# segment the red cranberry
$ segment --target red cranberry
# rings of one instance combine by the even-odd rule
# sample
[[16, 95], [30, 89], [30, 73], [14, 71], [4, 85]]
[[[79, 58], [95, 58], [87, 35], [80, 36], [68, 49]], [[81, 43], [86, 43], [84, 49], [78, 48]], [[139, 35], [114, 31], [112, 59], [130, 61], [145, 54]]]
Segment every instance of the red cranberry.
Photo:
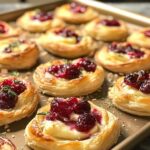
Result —
[[87, 9], [87, 6], [82, 5], [76, 2], [72, 2], [70, 5], [70, 8], [73, 13], [85, 13]]
[[0, 34], [3, 34], [7, 32], [7, 30], [4, 24], [0, 23]]
[[78, 118], [78, 119], [76, 123], [76, 129], [82, 132], [87, 132], [93, 128], [95, 126], [96, 122], [95, 118], [89, 113], [83, 113], [85, 114], [81, 114]]
[[125, 76], [124, 81], [126, 84], [139, 90], [143, 92], [144, 92], [144, 88], [146, 92], [147, 91], [148, 91], [146, 87], [148, 87], [149, 81], [149, 76], [150, 74], [148, 72], [141, 70], [141, 71], [129, 74]]
[[56, 29], [55, 34], [68, 38], [66, 37], [75, 37], [76, 39], [76, 43], [79, 43], [81, 39], [81, 37], [76, 33], [70, 29], [64, 28], [58, 30], [57, 31]]
[[17, 101], [17, 94], [16, 96], [15, 92], [11, 91], [12, 90], [8, 87], [5, 87], [5, 86], [1, 89], [0, 94], [0, 109], [7, 109], [15, 107], [15, 105]]
[[150, 37], [150, 30], [147, 30], [143, 32], [145, 36]]
[[79, 67], [83, 67], [86, 71], [90, 72], [94, 72], [96, 69], [96, 64], [94, 62], [87, 58], [82, 58], [78, 61], [77, 66]]
[[131, 44], [121, 45], [114, 42], [113, 44], [112, 42], [112, 44], [108, 46], [109, 50], [114, 52], [117, 53], [127, 54], [130, 58], [140, 58], [144, 56], [142, 55], [146, 54], [142, 51], [141, 51], [138, 49], [133, 48], [133, 46]]
[[78, 78], [80, 74], [80, 70], [74, 65], [70, 64], [65, 64], [67, 65], [58, 65], [54, 66], [54, 65], [49, 68], [48, 67], [48, 72], [59, 78], [62, 78], [70, 80], [73, 79]]
[[76, 107], [74, 111], [75, 113], [79, 114], [86, 113], [84, 112], [89, 113], [91, 109], [91, 108], [90, 104], [86, 101], [84, 100], [83, 100], [79, 102]]
[[94, 109], [92, 112], [92, 114], [96, 120], [97, 122], [101, 124], [102, 120], [102, 115], [97, 111], [99, 110]]
[[116, 19], [104, 19], [100, 21], [100, 24], [107, 26], [120, 26], [119, 20], [118, 22]]
[[42, 22], [49, 20], [52, 20], [53, 18], [53, 14], [50, 12], [40, 12], [38, 13], [34, 16], [32, 16], [33, 21], [34, 20], [38, 20]]
[[75, 109], [77, 102], [78, 104], [78, 99], [73, 97], [72, 98], [68, 98], [70, 99], [68, 100], [61, 98], [56, 98], [52, 101], [51, 106], [50, 114], [47, 114], [49, 115], [45, 118], [47, 119], [50, 120], [48, 119], [53, 120], [60, 120], [64, 122], [68, 122], [70, 118], [71, 113], [74, 111], [74, 107]]
[[142, 93], [150, 94], [150, 78], [149, 80], [145, 80], [141, 85], [140, 87], [140, 91], [144, 92]]

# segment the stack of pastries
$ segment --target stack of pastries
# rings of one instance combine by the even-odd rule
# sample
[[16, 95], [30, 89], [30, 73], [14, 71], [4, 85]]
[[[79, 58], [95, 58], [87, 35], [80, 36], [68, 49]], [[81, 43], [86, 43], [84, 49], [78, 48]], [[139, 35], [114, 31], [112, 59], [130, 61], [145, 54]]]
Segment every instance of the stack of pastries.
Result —
[[[120, 77], [115, 81], [113, 86], [109, 90], [108, 95], [114, 106], [120, 110], [134, 115], [143, 116], [150, 116], [150, 36], [150, 28], [146, 28], [130, 33], [128, 25], [123, 21], [111, 16], [104, 16], [94, 9], [77, 2], [70, 2], [72, 3], [62, 5], [52, 12], [48, 12], [38, 9], [26, 12], [16, 20], [17, 28], [10, 25], [4, 21], [0, 21], [0, 70], [7, 69], [8, 74], [2, 74], [0, 78], [0, 125], [2, 126], [19, 120], [31, 115], [36, 109], [40, 100], [40, 93], [46, 96], [46, 100], [45, 105], [41, 107], [33, 118], [26, 127], [24, 136], [27, 145], [34, 150], [109, 150], [113, 145], [117, 143], [120, 133], [120, 126], [119, 118], [104, 108], [95, 105], [91, 98], [86, 96], [100, 90], [102, 91], [108, 72], [117, 73]], [[33, 83], [21, 76], [13, 76], [9, 74], [10, 71], [19, 70], [21, 73], [25, 71], [31, 71], [29, 69], [33, 69]], [[6, 142], [1, 142], [0, 148], [13, 147], [9, 149], [16, 150], [15, 146], [7, 139], [1, 138], [1, 141], [8, 141]], [[50, 58], [41, 63], [40, 59], [44, 58], [43, 53]], [[98, 43], [103, 43], [102, 46]], [[35, 35], [39, 35], [32, 38]]]

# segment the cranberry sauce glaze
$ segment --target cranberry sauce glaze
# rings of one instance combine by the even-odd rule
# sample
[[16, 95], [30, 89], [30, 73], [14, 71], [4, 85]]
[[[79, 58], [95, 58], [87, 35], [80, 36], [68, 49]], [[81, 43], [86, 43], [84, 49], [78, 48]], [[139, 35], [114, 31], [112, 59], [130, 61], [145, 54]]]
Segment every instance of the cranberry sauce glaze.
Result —
[[150, 37], [150, 30], [147, 30], [143, 32], [146, 37]]
[[105, 26], [111, 26], [109, 27], [113, 26], [111, 27], [116, 26], [120, 26], [121, 25], [118, 20], [114, 19], [104, 19], [100, 21], [99, 24], [101, 24]]
[[0, 34], [3, 34], [7, 32], [6, 26], [2, 23], [0, 21]]
[[134, 48], [132, 45], [128, 43], [124, 44], [120, 44], [118, 43], [114, 42], [108, 46], [109, 50], [115, 52], [116, 53], [120, 53], [128, 55], [130, 58], [140, 58], [144, 56], [144, 52], [139, 49]]
[[72, 2], [70, 5], [70, 10], [74, 13], [85, 13], [87, 9], [87, 7], [88, 6], [82, 5], [76, 2]]
[[141, 71], [136, 72], [126, 75], [124, 79], [124, 83], [136, 89], [137, 89], [146, 94], [150, 94], [150, 72], [145, 71], [141, 70]]
[[[96, 109], [92, 109], [88, 101], [85, 101], [85, 100], [73, 97], [65, 99], [63, 98], [55, 98], [51, 103], [51, 108], [49, 112], [47, 113], [46, 118], [48, 120], [54, 121], [57, 120], [64, 122], [64, 123], [72, 128], [72, 126], [77, 130], [81, 132], [87, 132], [93, 128], [97, 122], [101, 124], [101, 121], [102, 117], [100, 113]], [[73, 114], [79, 115], [78, 116], [76, 120], [73, 120], [71, 116]]]
[[56, 34], [66, 38], [73, 37], [75, 37], [76, 41], [76, 43], [79, 43], [81, 39], [81, 36], [80, 36], [72, 30], [71, 29], [63, 28], [55, 31], [54, 30], [55, 34]]
[[37, 11], [37, 13], [33, 16], [30, 18], [33, 20], [37, 20], [41, 22], [48, 21], [48, 20], [52, 20], [53, 18], [53, 14], [50, 12]]
[[84, 70], [88, 72], [94, 72], [96, 69], [96, 64], [94, 62], [87, 58], [81, 58], [76, 61], [78, 62], [72, 63], [62, 64], [58, 65], [54, 65], [50, 66], [47, 70], [46, 68], [46, 72], [47, 72], [55, 76], [55, 77], [67, 79], [69, 80], [77, 78], [81, 75], [81, 71]]
[[14, 79], [5, 79], [4, 81], [0, 82], [0, 109], [5, 109], [14, 108], [16, 104], [18, 99], [18, 95], [25, 91], [26, 87], [24, 83], [21, 81]]

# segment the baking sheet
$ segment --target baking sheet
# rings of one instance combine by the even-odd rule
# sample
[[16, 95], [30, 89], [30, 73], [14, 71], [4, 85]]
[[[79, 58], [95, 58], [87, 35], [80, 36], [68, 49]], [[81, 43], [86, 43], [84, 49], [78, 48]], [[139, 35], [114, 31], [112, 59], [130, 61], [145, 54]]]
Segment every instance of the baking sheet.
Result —
[[[120, 135], [118, 143], [119, 143], [130, 136], [131, 135], [137, 133], [144, 125], [150, 121], [150, 117], [139, 117], [125, 113], [117, 109], [112, 105], [111, 100], [107, 97], [108, 95], [108, 90], [111, 85], [112, 87], [112, 82], [117, 79], [119, 75], [118, 74], [114, 74], [110, 72], [107, 72], [107, 77], [101, 89], [100, 89], [94, 93], [87, 96], [84, 96], [89, 100], [93, 99], [91, 100], [97, 105], [105, 108], [111, 112], [119, 118], [121, 125], [121, 135]], [[0, 136], [6, 137], [10, 139], [16, 146], [18, 150], [27, 150], [31, 149], [26, 146], [25, 147], [24, 136], [24, 130], [26, 126], [29, 122], [35, 115], [36, 111], [32, 116], [16, 122], [9, 125], [4, 126], [0, 128]], [[49, 53], [41, 49], [40, 57], [38, 62], [36, 66], [31, 70], [23, 71], [19, 72], [19, 75], [28, 78], [32, 81], [32, 73], [37, 66], [42, 63], [44, 63], [50, 60], [58, 58], [58, 57], [53, 56]], [[18, 15], [22, 15], [21, 14], [30, 9], [24, 9], [17, 11], [13, 11], [13, 12], [0, 15], [0, 19], [4, 19], [5, 17], [5, 20], [14, 21]], [[53, 2], [55, 3], [50, 3], [45, 5], [41, 5], [37, 7], [33, 7], [36, 8], [43, 8], [43, 10], [50, 10], [58, 5], [59, 5], [63, 2], [59, 0], [55, 1]], [[45, 104], [48, 98], [48, 96], [41, 95], [39, 107], [40, 107]], [[34, 37], [38, 37], [40, 35], [36, 34], [36, 36], [35, 36], [31, 34], [27, 34], [24, 36], [28, 36], [30, 38], [34, 39]], [[131, 31], [136, 30], [136, 28], [140, 28], [133, 25], [129, 25]], [[95, 42], [99, 49], [102, 44], [101, 42]], [[79, 27], [82, 28], [82, 27], [83, 26]], [[5, 70], [2, 71], [5, 72]]]

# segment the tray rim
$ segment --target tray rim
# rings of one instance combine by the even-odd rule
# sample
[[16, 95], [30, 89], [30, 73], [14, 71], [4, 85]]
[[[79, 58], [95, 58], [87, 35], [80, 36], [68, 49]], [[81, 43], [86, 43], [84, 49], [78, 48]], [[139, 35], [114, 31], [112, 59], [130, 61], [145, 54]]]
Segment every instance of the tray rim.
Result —
[[[51, 0], [51, 2], [39, 4], [32, 5], [30, 6], [25, 7], [27, 8], [22, 8], [15, 10], [8, 11], [0, 13], [0, 20], [7, 21], [13, 21], [22, 14], [27, 11], [38, 8], [45, 10], [53, 10], [55, 7], [56, 9], [55, 5], [58, 6], [66, 3], [72, 1], [77, 1], [83, 3], [83, 0]], [[128, 150], [132, 148], [140, 141], [150, 135], [150, 122], [148, 122], [138, 131], [133, 135], [131, 135], [127, 137], [111, 149], [114, 150]], [[126, 21], [127, 22], [136, 25], [140, 25], [134, 20], [126, 18], [127, 19], [125, 19], [121, 17], [121, 19]], [[106, 15], [107, 11], [104, 11], [88, 4], [88, 6], [90, 6], [98, 10], [103, 14]], [[142, 27], [147, 26], [144, 22], [143, 23], [141, 19], [141, 22], [140, 26]], [[110, 14], [111, 10], [109, 10], [107, 15], [115, 16], [116, 17], [116, 14]], [[142, 135], [143, 135], [143, 137], [139, 137]], [[137, 140], [136, 144], [135, 141], [135, 140]], [[86, 5], [85, 1], [84, 4]], [[120, 18], [118, 15], [117, 17]], [[94, 0], [90, 0], [92, 1]], [[127, 10], [126, 12], [128, 12]]]

